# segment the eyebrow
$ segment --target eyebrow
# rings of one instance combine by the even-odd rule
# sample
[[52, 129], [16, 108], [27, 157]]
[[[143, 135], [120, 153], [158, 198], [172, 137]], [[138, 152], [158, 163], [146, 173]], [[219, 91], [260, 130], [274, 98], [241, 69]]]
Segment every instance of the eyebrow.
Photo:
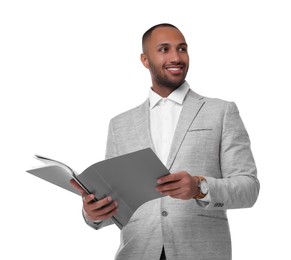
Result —
[[[168, 46], [172, 45], [169, 43], [161, 43], [156, 46], [158, 48], [159, 47]], [[187, 43], [184, 42], [177, 45], [178, 46], [184, 46], [188, 47]]]

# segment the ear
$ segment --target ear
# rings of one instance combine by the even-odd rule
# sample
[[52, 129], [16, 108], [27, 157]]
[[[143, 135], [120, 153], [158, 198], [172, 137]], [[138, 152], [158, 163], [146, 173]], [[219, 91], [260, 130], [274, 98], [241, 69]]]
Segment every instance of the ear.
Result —
[[140, 56], [140, 59], [144, 66], [148, 69], [149, 69], [149, 64], [148, 59], [146, 55], [147, 54], [142, 53]]

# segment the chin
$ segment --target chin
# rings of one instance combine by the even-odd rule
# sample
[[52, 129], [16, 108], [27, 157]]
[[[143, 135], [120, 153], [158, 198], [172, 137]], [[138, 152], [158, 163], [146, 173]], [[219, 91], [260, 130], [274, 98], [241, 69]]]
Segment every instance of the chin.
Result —
[[176, 89], [182, 85], [185, 81], [185, 79], [178, 81], [168, 81], [167, 84], [163, 85], [166, 87], [170, 89]]

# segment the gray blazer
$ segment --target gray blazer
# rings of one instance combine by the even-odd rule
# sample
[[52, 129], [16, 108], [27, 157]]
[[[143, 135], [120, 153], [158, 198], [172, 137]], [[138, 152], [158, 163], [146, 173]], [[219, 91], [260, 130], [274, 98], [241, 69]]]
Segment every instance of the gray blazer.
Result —
[[[115, 260], [159, 260], [163, 244], [168, 260], [204, 259], [211, 260], [231, 260], [231, 242], [229, 226], [226, 211], [228, 209], [252, 207], [256, 201], [259, 191], [259, 184], [256, 167], [250, 147], [249, 138], [236, 106], [233, 102], [229, 102], [217, 99], [203, 97], [189, 90], [184, 103], [172, 144], [168, 160], [166, 165], [171, 172], [186, 171], [193, 175], [205, 176], [209, 184], [211, 201], [210, 203], [194, 200], [182, 200], [165, 197], [147, 202], [136, 211], [129, 222], [121, 231], [121, 242]], [[151, 139], [149, 121], [149, 102], [147, 99], [142, 105], [119, 115], [110, 121], [106, 157], [109, 158], [149, 147], [155, 150]], [[98, 225], [86, 221], [90, 226], [99, 229], [112, 223], [111, 221], [104, 221]]]

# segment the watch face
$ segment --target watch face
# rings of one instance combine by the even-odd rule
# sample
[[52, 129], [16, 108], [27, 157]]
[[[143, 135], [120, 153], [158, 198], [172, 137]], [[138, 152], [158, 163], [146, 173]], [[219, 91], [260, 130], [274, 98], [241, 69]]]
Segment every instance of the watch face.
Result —
[[209, 186], [208, 188], [208, 183], [207, 182], [203, 180], [201, 183], [200, 187], [201, 191], [203, 194], [207, 194], [208, 192]]

